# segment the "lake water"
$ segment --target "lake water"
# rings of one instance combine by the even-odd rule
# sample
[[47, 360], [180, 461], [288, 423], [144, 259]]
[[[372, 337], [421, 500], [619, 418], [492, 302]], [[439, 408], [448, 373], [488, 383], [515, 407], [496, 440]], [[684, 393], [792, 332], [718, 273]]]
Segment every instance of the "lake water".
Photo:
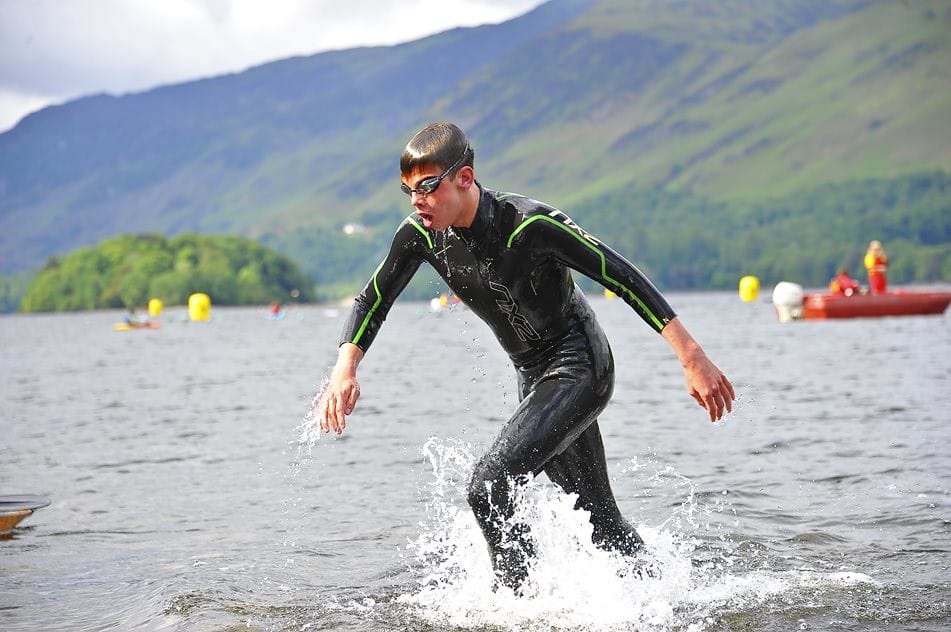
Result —
[[0, 630], [351, 630], [356, 631], [665, 630], [947, 630], [951, 624], [951, 316], [778, 324], [769, 303], [742, 304], [734, 294], [671, 294], [669, 298], [689, 328], [733, 381], [740, 401], [725, 423], [710, 424], [682, 386], [682, 373], [670, 349], [619, 301], [592, 300], [615, 349], [617, 380], [613, 402], [600, 419], [618, 503], [646, 539], [661, 576], [642, 580], [623, 571], [628, 563], [590, 547], [586, 519], [541, 476], [526, 492], [521, 508], [531, 519], [540, 554], [525, 597], [492, 591], [487, 552], [463, 499], [470, 469], [516, 404], [513, 372], [485, 326], [464, 309], [434, 315], [422, 304], [398, 303], [361, 368], [362, 398], [342, 438], [317, 437], [304, 417], [333, 360], [343, 312], [318, 306], [291, 307], [284, 321], [268, 321], [263, 308], [214, 308], [211, 322], [187, 323], [181, 310], [166, 311], [160, 330], [112, 332], [121, 312], [0, 316], [0, 494], [40, 493], [53, 500], [0, 542]]

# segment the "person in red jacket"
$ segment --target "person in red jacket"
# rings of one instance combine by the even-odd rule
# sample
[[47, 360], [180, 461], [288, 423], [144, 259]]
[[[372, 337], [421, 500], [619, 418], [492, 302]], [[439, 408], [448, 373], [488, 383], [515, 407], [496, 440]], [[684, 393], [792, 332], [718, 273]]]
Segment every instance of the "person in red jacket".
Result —
[[887, 268], [888, 258], [883, 249], [882, 244], [878, 241], [874, 240], [870, 244], [864, 259], [864, 264], [867, 270], [870, 289], [872, 294], [884, 294], [887, 290], [886, 270]]
[[859, 283], [849, 275], [847, 271], [843, 268], [838, 270], [836, 276], [830, 281], [829, 286], [830, 292], [835, 295], [844, 296], [851, 296], [859, 292]]

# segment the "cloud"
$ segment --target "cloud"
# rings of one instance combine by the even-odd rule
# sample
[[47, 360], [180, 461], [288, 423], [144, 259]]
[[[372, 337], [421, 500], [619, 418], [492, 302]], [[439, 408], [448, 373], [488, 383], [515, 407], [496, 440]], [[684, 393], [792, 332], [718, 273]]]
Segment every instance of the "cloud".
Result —
[[99, 92], [121, 93], [144, 90], [155, 86], [231, 72], [276, 59], [362, 45], [384, 45], [407, 41], [456, 27], [504, 21], [540, 5], [542, 0], [350, 0], [342, 3], [336, 0], [164, 0], [152, 2], [129, 0], [0, 0], [0, 131], [14, 124], [23, 115], [46, 104]]

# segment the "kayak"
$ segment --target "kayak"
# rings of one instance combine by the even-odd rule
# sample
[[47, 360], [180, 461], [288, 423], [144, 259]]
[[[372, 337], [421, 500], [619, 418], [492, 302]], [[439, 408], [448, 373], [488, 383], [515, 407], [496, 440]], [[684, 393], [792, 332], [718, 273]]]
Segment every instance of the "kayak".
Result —
[[139, 329], [155, 329], [159, 328], [159, 324], [156, 320], [143, 323], [117, 323], [113, 325], [113, 331], [125, 331]]
[[11, 532], [14, 527], [22, 520], [33, 513], [37, 509], [48, 506], [51, 502], [48, 498], [30, 495], [9, 495], [7, 496], [0, 496], [0, 535], [5, 535]]

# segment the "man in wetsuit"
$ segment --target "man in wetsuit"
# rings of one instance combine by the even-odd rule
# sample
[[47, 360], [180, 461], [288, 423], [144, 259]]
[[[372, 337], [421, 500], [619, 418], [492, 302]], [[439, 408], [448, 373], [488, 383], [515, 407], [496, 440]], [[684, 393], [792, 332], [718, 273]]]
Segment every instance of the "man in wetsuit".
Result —
[[335, 366], [315, 411], [323, 432], [342, 432], [360, 394], [355, 370], [375, 337], [391, 305], [424, 261], [433, 266], [454, 293], [488, 324], [516, 367], [521, 401], [486, 455], [476, 465], [468, 490], [468, 500], [486, 540], [497, 578], [517, 591], [524, 581], [533, 549], [529, 526], [512, 520], [514, 488], [542, 472], [568, 493], [578, 494], [577, 507], [590, 512], [595, 545], [632, 556], [642, 545], [642, 539], [621, 515], [611, 490], [597, 418], [608, 402], [613, 390], [614, 365], [610, 346], [582, 292], [573, 284], [568, 268], [584, 273], [622, 297], [649, 326], [666, 338], [684, 367], [687, 390], [714, 422], [731, 410], [735, 391], [727, 378], [707, 357], [651, 282], [634, 266], [557, 209], [524, 196], [488, 190], [475, 180], [473, 150], [462, 130], [451, 124], [432, 124], [417, 132], [401, 155], [401, 187], [415, 209], [398, 227], [389, 251], [356, 301], [345, 326]]

